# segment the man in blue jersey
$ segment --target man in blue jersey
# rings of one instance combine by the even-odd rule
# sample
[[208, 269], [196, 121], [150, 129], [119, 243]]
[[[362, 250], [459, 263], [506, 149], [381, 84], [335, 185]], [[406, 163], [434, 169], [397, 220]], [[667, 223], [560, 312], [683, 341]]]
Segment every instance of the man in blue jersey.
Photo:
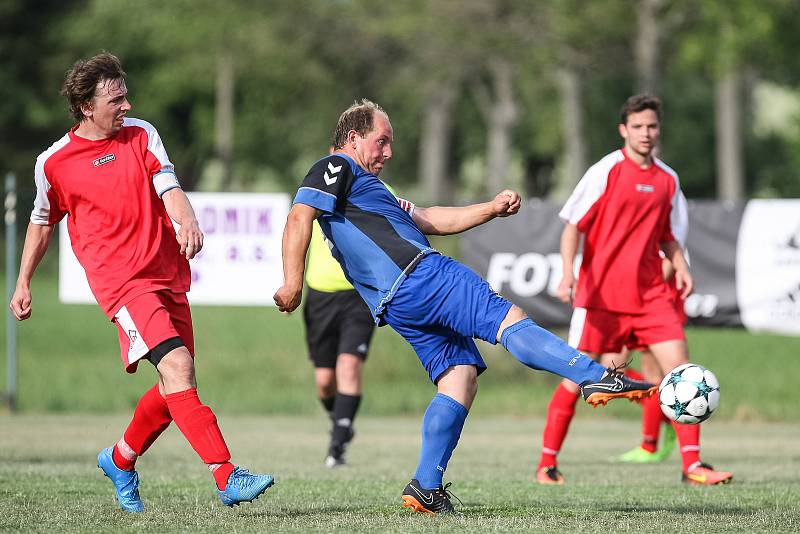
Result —
[[411, 344], [438, 390], [425, 413], [422, 425], [422, 446], [417, 470], [402, 494], [404, 506], [423, 513], [455, 512], [442, 478], [477, 391], [477, 375], [487, 368], [472, 338], [501, 344], [522, 363], [534, 369], [545, 370], [579, 383], [586, 401], [596, 406], [615, 398], [637, 399], [651, 395], [657, 390], [652, 384], [634, 381], [613, 370], [608, 370], [570, 347], [563, 340], [536, 325], [522, 310], [496, 294], [483, 279], [466, 267], [432, 249], [425, 234], [445, 235], [462, 232], [496, 218], [516, 214], [520, 207], [519, 195], [506, 189], [489, 202], [460, 207], [420, 208], [391, 194], [377, 177], [392, 154], [393, 131], [387, 114], [376, 104], [365, 99], [347, 109], [340, 117], [334, 133], [335, 152], [315, 163], [301, 184], [288, 217], [283, 238], [284, 285], [273, 296], [280, 310], [290, 312], [300, 305], [306, 254], [314, 220], [318, 221], [336, 259], [370, 309], [378, 325], [389, 324]]

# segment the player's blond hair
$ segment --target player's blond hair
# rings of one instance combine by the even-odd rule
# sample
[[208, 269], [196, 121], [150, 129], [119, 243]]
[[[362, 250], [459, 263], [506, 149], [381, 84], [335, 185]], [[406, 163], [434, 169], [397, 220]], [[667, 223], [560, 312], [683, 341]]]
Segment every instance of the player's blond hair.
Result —
[[361, 137], [365, 137], [373, 128], [375, 112], [381, 112], [388, 117], [388, 114], [377, 104], [367, 99], [363, 99], [359, 102], [357, 101], [341, 114], [337, 123], [334, 133], [332, 142], [334, 149], [341, 149], [347, 142], [348, 133], [354, 129]]

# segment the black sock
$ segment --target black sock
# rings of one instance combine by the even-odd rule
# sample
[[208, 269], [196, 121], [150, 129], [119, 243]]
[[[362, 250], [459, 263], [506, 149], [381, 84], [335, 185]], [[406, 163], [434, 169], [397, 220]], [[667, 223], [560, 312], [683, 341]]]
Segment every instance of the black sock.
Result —
[[331, 441], [340, 444], [348, 443], [352, 436], [352, 424], [358, 410], [361, 399], [361, 395], [346, 395], [341, 393], [337, 393], [335, 400], [333, 417], [334, 423]]
[[335, 404], [335, 395], [330, 397], [320, 397], [319, 400], [323, 406], [329, 418], [333, 419], [333, 412]]

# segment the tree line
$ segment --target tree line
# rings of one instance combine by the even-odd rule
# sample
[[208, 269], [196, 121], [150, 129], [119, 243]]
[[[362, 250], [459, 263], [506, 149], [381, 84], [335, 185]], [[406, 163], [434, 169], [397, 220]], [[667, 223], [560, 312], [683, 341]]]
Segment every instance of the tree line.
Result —
[[127, 69], [134, 115], [156, 124], [186, 188], [225, 191], [292, 191], [312, 162], [326, 153], [338, 114], [356, 99], [370, 98], [386, 108], [395, 129], [395, 157], [385, 171], [386, 178], [421, 203], [460, 202], [512, 185], [528, 196], [564, 198], [590, 163], [621, 145], [615, 129], [619, 106], [632, 92], [653, 92], [665, 101], [661, 157], [679, 172], [687, 197], [739, 200], [749, 197], [800, 196], [800, 55], [800, 3], [794, 0], [416, 0], [377, 3], [366, 0], [170, 0], [41, 0], [37, 2], [11, 0], [0, 3], [0, 52], [2, 56], [0, 112], [2, 169], [17, 173], [24, 188], [31, 190], [34, 157], [64, 133], [71, 122], [59, 90], [65, 72], [76, 59], [107, 50], [119, 56]]

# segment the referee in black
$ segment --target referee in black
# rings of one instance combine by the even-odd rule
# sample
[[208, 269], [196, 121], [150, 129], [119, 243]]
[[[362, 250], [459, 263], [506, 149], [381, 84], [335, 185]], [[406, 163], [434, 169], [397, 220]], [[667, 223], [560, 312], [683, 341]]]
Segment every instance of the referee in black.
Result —
[[362, 367], [367, 355], [375, 324], [367, 306], [345, 276], [337, 261], [332, 256], [318, 224], [314, 221], [312, 237], [309, 248], [306, 272], [307, 294], [305, 299], [304, 318], [309, 356], [315, 367], [315, 378], [318, 397], [332, 421], [331, 439], [324, 465], [331, 468], [344, 464], [346, 447], [354, 436], [353, 422], [358, 411], [361, 400]]

